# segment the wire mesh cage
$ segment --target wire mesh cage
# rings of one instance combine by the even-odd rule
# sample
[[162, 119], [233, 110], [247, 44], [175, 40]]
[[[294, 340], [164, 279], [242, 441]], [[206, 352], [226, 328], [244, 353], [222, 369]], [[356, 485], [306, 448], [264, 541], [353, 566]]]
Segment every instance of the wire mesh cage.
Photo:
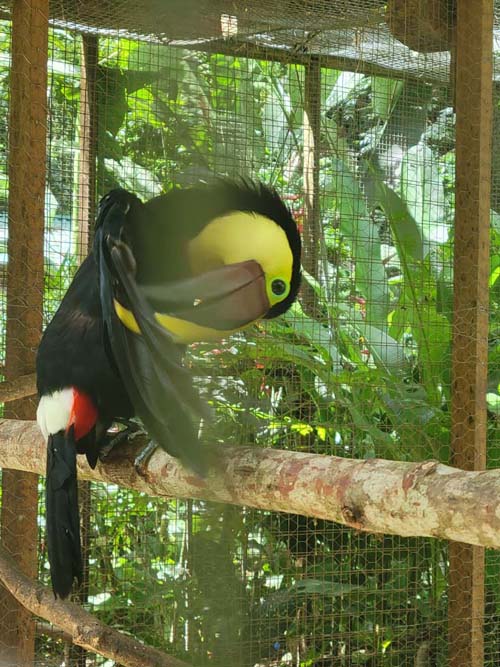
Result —
[[[96, 202], [112, 188], [125, 187], [144, 200], [218, 177], [248, 177], [274, 186], [290, 208], [303, 238], [304, 277], [300, 298], [286, 314], [223, 341], [190, 345], [186, 359], [201, 394], [212, 405], [214, 418], [202, 426], [201, 441], [227, 448], [246, 446], [369, 460], [462, 462], [451, 455], [452, 434], [468, 428], [463, 412], [453, 407], [453, 390], [463, 368], [453, 356], [454, 266], [456, 198], [465, 196], [456, 190], [456, 109], [466, 101], [449, 75], [456, 63], [454, 1], [382, 1], [190, 2], [79, 2], [58, 0], [49, 5], [46, 149], [47, 163], [38, 164], [28, 149], [23, 160], [44, 182], [43, 276], [34, 272], [29, 249], [13, 248], [12, 157], [8, 148], [11, 83], [11, 8], [6, 2], [0, 27], [0, 342], [4, 375], [8, 380], [33, 372], [32, 321], [10, 329], [18, 317], [6, 290], [7, 260], [26, 276], [43, 304], [43, 326], [49, 322], [92, 243]], [[115, 483], [79, 481], [84, 580], [74, 598], [105, 624], [190, 664], [241, 667], [425, 666], [500, 665], [498, 551], [486, 551], [484, 573], [440, 539], [365, 532], [321, 518], [195, 499], [160, 497]], [[488, 467], [499, 467], [499, 362], [500, 190], [496, 124], [498, 120], [498, 66], [493, 62], [494, 103], [490, 217], [490, 258], [482, 257], [489, 287], [489, 329], [479, 329], [472, 310], [468, 338], [488, 340], [485, 426], [488, 445]], [[49, 586], [42, 476], [30, 481], [9, 470], [2, 477], [2, 543], [31, 575]], [[22, 622], [27, 634], [21, 639], [19, 612], [3, 591], [0, 601], [0, 645], [23, 644], [23, 658], [7, 656], [5, 664], [110, 666], [119, 662], [71, 645], [71, 636], [29, 613]], [[4, 404], [6, 418], [33, 419], [34, 397]], [[479, 604], [456, 612], [450, 621], [450, 583]], [[13, 1], [20, 17], [43, 12], [43, 1]], [[480, 645], [469, 664], [455, 657], [468, 641]], [[471, 292], [479, 279], [474, 271], [460, 289]], [[497, 47], [498, 8], [496, 2], [493, 56]], [[15, 523], [27, 507], [27, 524]]]

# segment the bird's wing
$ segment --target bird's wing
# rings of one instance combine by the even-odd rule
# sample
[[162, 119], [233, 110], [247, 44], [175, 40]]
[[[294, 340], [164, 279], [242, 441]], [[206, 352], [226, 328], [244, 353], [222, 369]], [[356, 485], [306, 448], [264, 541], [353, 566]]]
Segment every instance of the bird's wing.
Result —
[[[100, 296], [104, 325], [111, 353], [137, 414], [142, 420], [151, 437], [165, 450], [178, 457], [198, 473], [204, 473], [204, 463], [197, 436], [190, 413], [206, 414], [206, 409], [192, 384], [190, 372], [182, 365], [182, 350], [173, 341], [172, 337], [156, 320], [153, 308], [142, 295], [135, 280], [135, 259], [130, 248], [122, 238], [131, 199], [136, 207], [137, 199], [124, 191], [114, 191], [101, 203], [94, 245], [99, 273]], [[123, 325], [115, 312], [114, 301], [118, 295], [134, 316], [142, 334], [136, 334]]]

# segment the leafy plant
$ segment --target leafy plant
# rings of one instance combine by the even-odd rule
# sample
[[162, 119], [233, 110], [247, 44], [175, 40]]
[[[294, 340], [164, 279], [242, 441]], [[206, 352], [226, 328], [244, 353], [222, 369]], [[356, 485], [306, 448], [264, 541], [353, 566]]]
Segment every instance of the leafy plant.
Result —
[[[283, 317], [219, 345], [192, 345], [188, 357], [202, 393], [214, 405], [214, 422], [203, 426], [203, 439], [234, 445], [249, 444], [354, 457], [380, 457], [403, 460], [449, 459], [450, 424], [451, 330], [453, 311], [454, 117], [442, 92], [431, 85], [324, 69], [320, 146], [320, 260], [314, 273], [303, 278], [314, 299], [314, 308], [299, 302]], [[88, 606], [106, 622], [198, 664], [247, 666], [414, 665], [418, 651], [427, 652], [428, 664], [446, 665], [447, 551], [438, 541], [360, 534], [323, 521], [192, 502], [157, 500], [116, 487], [92, 487]], [[186, 50], [107, 36], [100, 39], [98, 75], [98, 193], [120, 184], [146, 197], [217, 174], [246, 174], [276, 185], [289, 202], [299, 225], [303, 222], [303, 67]], [[55, 200], [51, 240], [66, 226], [74, 233], [78, 196], [77, 170], [80, 43], [77, 34], [53, 28], [49, 100], [51, 128], [50, 190]], [[500, 354], [499, 336], [500, 264], [493, 251], [490, 270], [491, 307], [488, 430], [491, 464], [500, 462], [499, 412]], [[51, 244], [47, 254], [46, 317], [51, 317], [78, 264], [73, 244], [58, 257]], [[498, 634], [500, 605], [495, 555], [488, 555], [488, 638]], [[8, 35], [5, 23], [0, 34], [0, 106], [6, 103]], [[500, 248], [499, 215], [492, 210], [492, 246]], [[6, 125], [0, 123], [0, 154], [5, 158]], [[39, 652], [53, 655], [54, 644], [44, 639]], [[492, 648], [484, 664], [493, 667], [496, 659]], [[47, 576], [43, 549], [39, 570]]]

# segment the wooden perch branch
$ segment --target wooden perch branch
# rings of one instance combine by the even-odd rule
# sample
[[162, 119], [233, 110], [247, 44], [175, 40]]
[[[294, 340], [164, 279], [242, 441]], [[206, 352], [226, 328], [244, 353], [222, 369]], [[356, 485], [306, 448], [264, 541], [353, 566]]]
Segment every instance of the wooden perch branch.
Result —
[[[276, 511], [281, 511], [332, 520], [364, 531], [412, 536], [431, 536], [500, 549], [500, 470], [466, 472], [432, 461], [421, 463], [396, 462], [377, 459], [358, 460], [251, 447], [216, 447], [212, 472], [206, 480], [202, 480], [182, 467], [176, 460], [159, 450], [153, 455], [143, 476], [137, 475], [133, 463], [138, 449], [144, 442], [120, 447], [93, 471], [87, 465], [83, 457], [79, 457], [79, 474], [81, 478], [111, 483], [161, 497], [194, 498]], [[23, 421], [0, 420], [0, 466], [45, 474], [45, 445], [35, 423]]]
[[72, 638], [73, 643], [111, 659], [126, 667], [189, 667], [189, 665], [156, 649], [140, 643], [135, 639], [107, 626], [76, 604], [55, 599], [50, 589], [35, 582], [20, 571], [11, 558], [0, 547], [0, 581], [11, 594], [27, 609], [34, 614], [56, 625]]

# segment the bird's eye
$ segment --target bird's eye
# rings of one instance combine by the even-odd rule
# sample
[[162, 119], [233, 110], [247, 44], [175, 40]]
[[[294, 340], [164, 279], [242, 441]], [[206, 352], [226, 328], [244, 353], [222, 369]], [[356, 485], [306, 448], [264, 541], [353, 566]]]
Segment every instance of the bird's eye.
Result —
[[287, 286], [285, 282], [281, 279], [276, 279], [272, 281], [271, 285], [271, 289], [274, 295], [279, 296], [283, 295], [286, 291], [287, 290]]

